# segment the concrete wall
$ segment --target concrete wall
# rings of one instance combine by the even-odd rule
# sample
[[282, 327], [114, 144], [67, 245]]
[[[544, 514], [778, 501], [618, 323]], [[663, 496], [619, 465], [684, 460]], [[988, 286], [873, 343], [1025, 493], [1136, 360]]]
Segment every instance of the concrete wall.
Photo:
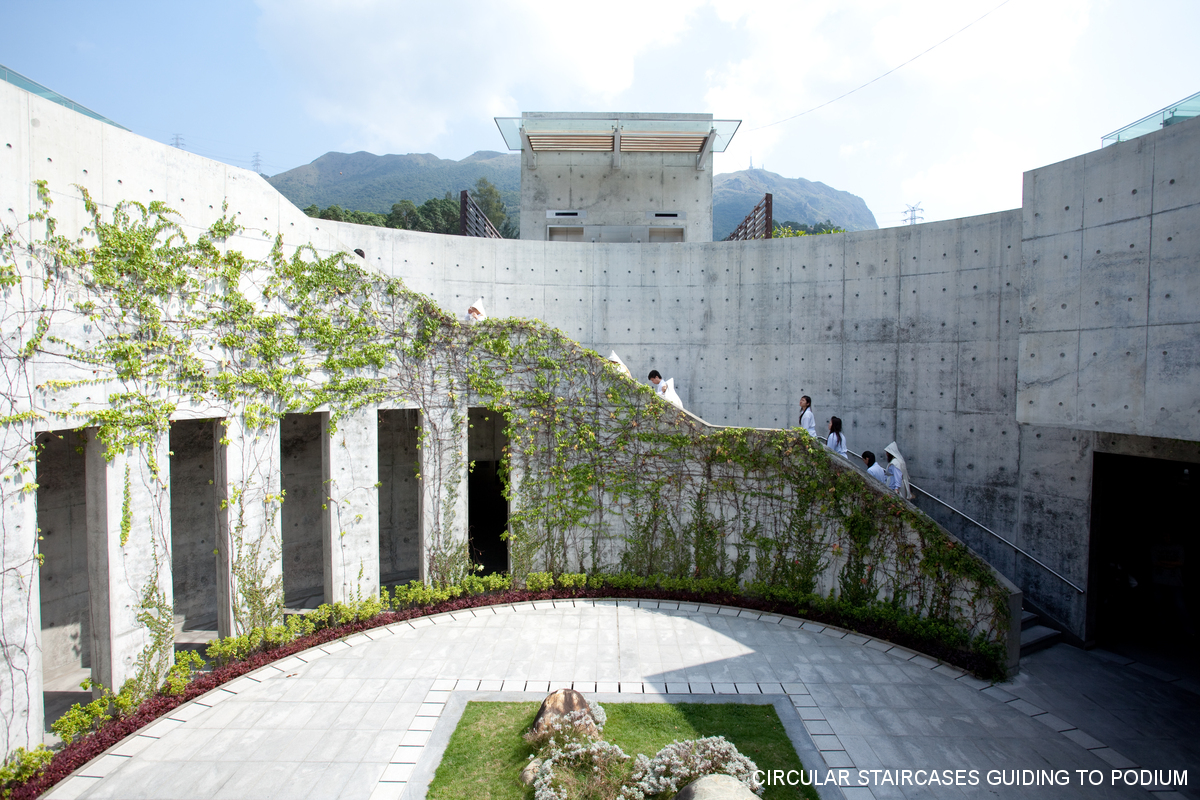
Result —
[[321, 414], [322, 482], [326, 495], [322, 518], [323, 580], [325, 603], [344, 602], [377, 596], [380, 588], [379, 497], [379, 438], [378, 407], [364, 406], [348, 413], [336, 421], [330, 413]]
[[[641, 227], [683, 227], [686, 242], [707, 242], [712, 240], [712, 153], [708, 153], [698, 171], [696, 153], [644, 152], [622, 152], [615, 167], [613, 152], [537, 152], [535, 158], [523, 153], [521, 179], [521, 239], [546, 241], [548, 226], [586, 227], [585, 241], [616, 241], [608, 236], [621, 236], [623, 242], [648, 242]], [[569, 117], [615, 120], [618, 114], [524, 114], [527, 119], [545, 116], [563, 120], [562, 130], [570, 129]], [[683, 114], [651, 115], [618, 115], [629, 120], [645, 117], [711, 122], [712, 115]], [[586, 218], [547, 220], [547, 211], [568, 210], [586, 212]], [[680, 213], [678, 220], [648, 219], [655, 212]], [[633, 231], [617, 230], [632, 227]]]
[[[1193, 122], [1030, 174], [1023, 210], [903, 228], [762, 242], [643, 245], [480, 240], [370, 228], [306, 218], [257, 176], [107, 126], [4, 84], [0, 86], [0, 189], [10, 205], [0, 211], [8, 225], [18, 225], [36, 205], [33, 179], [47, 180], [62, 232], [86, 222], [71, 183], [83, 184], [99, 202], [163, 199], [180, 211], [185, 232], [194, 237], [220, 215], [223, 198], [247, 230], [226, 245], [260, 257], [278, 233], [287, 248], [311, 242], [321, 254], [362, 247], [367, 264], [403, 280], [459, 315], [481, 294], [492, 316], [539, 317], [601, 353], [615, 349], [640, 379], [652, 367], [675, 379], [686, 407], [715, 424], [777, 427], [795, 424], [799, 395], [813, 395], [817, 417], [843, 416], [850, 448], [880, 450], [895, 437], [908, 458], [914, 480], [1086, 587], [1092, 453], [1115, 434], [1134, 450], [1154, 447], [1151, 436], [1196, 442], [1196, 317], [1182, 300], [1200, 295], [1195, 215], [1200, 123]], [[943, 516], [949, 527], [987, 555], [1037, 601], [1082, 635], [1086, 598], [963, 522]], [[382, 474], [392, 469], [393, 499], [380, 498], [382, 572], [409, 560], [405, 530], [394, 478], [412, 462], [386, 454], [385, 434], [379, 444]], [[93, 394], [48, 389], [38, 399], [47, 413], [81, 402], [102, 405], [107, 399], [98, 388]], [[1116, 288], [1138, 279], [1145, 264], [1145, 313], [1121, 315]], [[15, 495], [6, 505], [5, 537], [25, 542], [28, 516]], [[36, 602], [27, 616], [5, 620], [5, 637], [37, 640]], [[292, 530], [313, 536], [298, 493], [290, 492], [282, 511]], [[437, 420], [423, 422], [446, 443], [444, 452], [469, 447], [466, 437]], [[1104, 353], [1116, 379], [1098, 385], [1084, 356], [1084, 342], [1099, 341], [1086, 353], [1099, 363]], [[296, 553], [316, 545], [283, 542], [293, 565], [322, 563]], [[1033, 373], [1031, 352], [1063, 365], [1061, 372]], [[10, 736], [33, 706], [31, 701], [5, 714]], [[314, 578], [287, 569], [285, 586], [320, 585]], [[466, 514], [461, 499], [448, 536], [462, 536]], [[435, 525], [432, 494], [422, 500], [426, 527]], [[88, 334], [81, 324], [68, 330], [85, 346]], [[62, 377], [57, 366], [40, 365], [45, 377]], [[1057, 269], [1078, 261], [1077, 279]], [[1077, 313], [1078, 323], [1045, 312]], [[191, 409], [191, 416], [223, 416], [218, 412]]]
[[1021, 353], [1016, 413], [1019, 421], [1099, 431], [1188, 440], [1200, 440], [1200, 308], [1195, 302], [1200, 262], [1200, 162], [1197, 123], [1190, 122], [1025, 173], [1023, 246], [1026, 258], [1021, 274]]
[[487, 461], [498, 462], [504, 458], [504, 451], [508, 444], [504, 417], [484, 407], [470, 408], [468, 414], [468, 428], [467, 451], [469, 461]]
[[[585, 227], [584, 239], [597, 241], [613, 232], [595, 230], [596, 226], [636, 228], [632, 242], [647, 241], [641, 228], [684, 228], [684, 242], [712, 241], [712, 155], [707, 155], [704, 170], [696, 170], [696, 155], [685, 153], [622, 153], [620, 168], [612, 167], [612, 153], [594, 152], [542, 152], [537, 155], [538, 168], [530, 170], [523, 158], [521, 198], [521, 239], [546, 240], [548, 226]], [[586, 212], [586, 217], [575, 219], [547, 219], [547, 210], [576, 210]], [[678, 219], [648, 218], [654, 212], [679, 213]]]
[[86, 430], [85, 465], [88, 588], [90, 601], [92, 678], [105, 687], [123, 687], [126, 681], [139, 675], [139, 663], [145, 654], [151, 654], [151, 673], [145, 677], [151, 685], [162, 679], [173, 660], [173, 641], [155, 641], [154, 631], [139, 621], [147, 600], [161, 604], [168, 614], [173, 607], [169, 457], [169, 434], [153, 432], [145, 440], [113, 452], [98, 436], [97, 428]]
[[90, 665], [90, 619], [88, 592], [86, 502], [84, 457], [80, 450], [85, 442], [76, 431], [59, 431], [39, 435], [37, 524], [42, 538], [39, 549], [44, 558], [40, 573], [43, 666], [48, 680]]

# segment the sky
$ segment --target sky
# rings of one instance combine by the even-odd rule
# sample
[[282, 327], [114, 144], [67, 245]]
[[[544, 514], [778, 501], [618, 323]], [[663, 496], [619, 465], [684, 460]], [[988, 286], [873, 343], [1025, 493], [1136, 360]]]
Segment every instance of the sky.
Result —
[[427, 153], [459, 160], [478, 150], [506, 150], [492, 118], [530, 111], [703, 112], [743, 122], [727, 152], [715, 155], [715, 173], [761, 167], [789, 178], [804, 177], [862, 197], [883, 228], [905, 223], [907, 206], [919, 204], [924, 222], [982, 214], [1021, 206], [1022, 172], [1098, 149], [1102, 136], [1200, 90], [1200, 0], [915, 0], [840, 0], [836, 2], [689, 0], [556, 4], [527, 0], [421, 3], [401, 0], [225, 0], [98, 3], [93, 0], [8, 0], [0, 40], [1, 63], [146, 137], [235, 165], [251, 168], [256, 156], [268, 176], [311, 162], [326, 152]]

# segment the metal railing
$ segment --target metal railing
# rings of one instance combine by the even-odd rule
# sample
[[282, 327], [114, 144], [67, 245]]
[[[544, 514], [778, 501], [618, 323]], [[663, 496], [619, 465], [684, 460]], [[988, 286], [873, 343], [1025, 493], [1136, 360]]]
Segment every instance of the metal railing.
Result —
[[725, 241], [738, 241], [756, 239], [771, 239], [773, 230], [773, 199], [771, 193], [767, 193], [744, 220], [726, 237]]
[[1081, 594], [1086, 592], [1081, 588], [1046, 564], [984, 525], [960, 510], [946, 503], [937, 497], [910, 482], [911, 487], [990, 534], [1017, 552], [1058, 578]]
[[127, 131], [129, 129], [75, 102], [19, 73], [0, 64], [0, 80], [10, 83], [30, 93], [54, 102], [84, 115]]
[[471, 197], [469, 191], [464, 189], [460, 195], [460, 235], [483, 238], [503, 238], [497, 229]]
[[[953, 512], [974, 525], [978, 527], [1061, 580], [1081, 594], [1086, 593], [1083, 589], [1045, 563], [1005, 538], [982, 523], [918, 486], [910, 480], [908, 484], [911, 488]], [[848, 450], [849, 454], [861, 459], [861, 455]]]
[[[909, 486], [913, 489], [928, 497], [986, 532], [1073, 588], [1080, 594], [1084, 594], [1085, 590], [1043, 562], [978, 521], [913, 483], [909, 480]], [[716, 425], [708, 422], [691, 412], [684, 412], [702, 424], [710, 428], [732, 428], [737, 426]], [[847, 454], [861, 460], [861, 454], [847, 449]], [[776, 431], [781, 429], [765, 428], [756, 428], [751, 430]]]

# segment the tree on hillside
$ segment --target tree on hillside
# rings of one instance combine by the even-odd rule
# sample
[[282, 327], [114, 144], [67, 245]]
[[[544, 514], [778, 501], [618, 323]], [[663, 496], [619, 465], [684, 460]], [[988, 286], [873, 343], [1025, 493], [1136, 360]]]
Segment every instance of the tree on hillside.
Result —
[[422, 221], [419, 210], [411, 200], [406, 199], [392, 205], [391, 211], [386, 218], [386, 227], [409, 230], [422, 230]]
[[475, 188], [470, 193], [472, 199], [479, 207], [499, 232], [503, 231], [507, 217], [507, 211], [499, 190], [485, 177], [481, 177], [477, 180]]
[[444, 198], [435, 198], [427, 201], [419, 207], [407, 199], [394, 204], [391, 211], [386, 218], [385, 225], [392, 228], [448, 234], [457, 234], [459, 230], [459, 203], [447, 192]]
[[[394, 204], [387, 215], [370, 212], [343, 209], [336, 204], [323, 209], [314, 204], [303, 210], [308, 217], [382, 227], [456, 235], [459, 231], [460, 201], [447, 192], [444, 197], [430, 199], [418, 207], [411, 201], [406, 199]], [[503, 230], [513, 231], [509, 238], [516, 238], [516, 229], [502, 216]], [[502, 201], [499, 205], [502, 215], [504, 207]], [[497, 199], [500, 194], [492, 187]]]
[[440, 199], [435, 198], [426, 201], [419, 209], [420, 214], [429, 227], [424, 229], [431, 232], [447, 234], [459, 234], [460, 201], [452, 197], [450, 192], [446, 192], [445, 197]]
[[385, 219], [383, 215], [372, 212], [349, 210], [343, 209], [336, 204], [322, 210], [314, 204], [304, 209], [304, 214], [315, 218], [366, 225], [379, 226], [385, 226]]
[[846, 232], [846, 229], [835, 226], [828, 218], [826, 221], [812, 225], [806, 225], [794, 221], [774, 222], [773, 238], [786, 238], [799, 236]]

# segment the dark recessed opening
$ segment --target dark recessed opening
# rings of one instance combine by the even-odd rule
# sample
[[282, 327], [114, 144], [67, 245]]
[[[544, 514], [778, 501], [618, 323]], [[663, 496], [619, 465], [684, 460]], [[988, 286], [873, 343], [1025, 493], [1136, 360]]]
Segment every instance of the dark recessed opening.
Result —
[[482, 574], [506, 572], [509, 568], [508, 557], [508, 543], [502, 538], [508, 526], [508, 503], [504, 497], [501, 476], [508, 440], [504, 418], [487, 408], [469, 408], [468, 454], [474, 465], [468, 480], [468, 537], [471, 562], [483, 567]]
[[[1194, 659], [1195, 653], [1197, 612], [1200, 608], [1200, 552], [1194, 508], [1200, 464], [1104, 453], [1094, 454], [1088, 620], [1089, 638], [1114, 651], [1150, 664], [1160, 660]], [[1153, 498], [1151, 503], [1128, 502], [1130, 498]]]

